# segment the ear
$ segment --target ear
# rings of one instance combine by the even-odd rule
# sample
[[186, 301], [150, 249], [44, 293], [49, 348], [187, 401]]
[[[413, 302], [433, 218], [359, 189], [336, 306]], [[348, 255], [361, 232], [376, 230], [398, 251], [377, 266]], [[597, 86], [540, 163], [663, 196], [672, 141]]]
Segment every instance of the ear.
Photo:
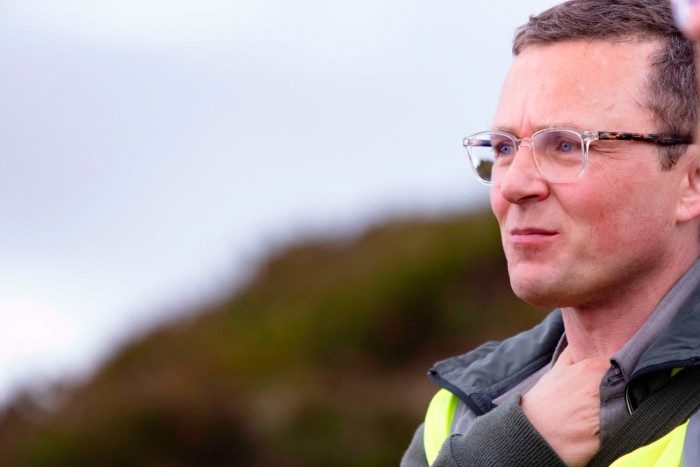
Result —
[[683, 171], [683, 178], [681, 181], [681, 190], [676, 213], [676, 219], [678, 223], [687, 222], [700, 217], [700, 148], [696, 145], [692, 145], [684, 155], [679, 162], [680, 167], [675, 167]]

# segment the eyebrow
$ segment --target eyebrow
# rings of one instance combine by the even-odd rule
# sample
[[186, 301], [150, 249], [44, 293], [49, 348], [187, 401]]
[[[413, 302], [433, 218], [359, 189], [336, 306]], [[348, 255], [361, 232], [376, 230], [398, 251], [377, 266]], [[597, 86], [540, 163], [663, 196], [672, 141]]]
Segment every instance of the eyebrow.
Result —
[[[575, 129], [583, 131], [587, 131], [586, 129], [582, 128], [581, 124], [568, 121], [560, 122], [553, 123], [546, 125], [536, 125], [531, 129], [533, 129], [532, 133], [545, 129], [556, 128], [568, 128]], [[509, 125], [503, 125], [497, 124], [492, 127], [492, 130], [501, 131], [512, 134], [518, 136], [515, 128]]]

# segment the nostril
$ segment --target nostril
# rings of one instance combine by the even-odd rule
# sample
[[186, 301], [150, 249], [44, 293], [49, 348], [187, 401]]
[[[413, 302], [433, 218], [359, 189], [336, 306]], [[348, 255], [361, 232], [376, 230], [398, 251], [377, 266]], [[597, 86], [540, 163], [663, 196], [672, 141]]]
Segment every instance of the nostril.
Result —
[[546, 199], [549, 195], [549, 184], [534, 163], [532, 157], [520, 157], [517, 155], [512, 164], [504, 174], [497, 189], [501, 196], [510, 203], [515, 204], [519, 204]]

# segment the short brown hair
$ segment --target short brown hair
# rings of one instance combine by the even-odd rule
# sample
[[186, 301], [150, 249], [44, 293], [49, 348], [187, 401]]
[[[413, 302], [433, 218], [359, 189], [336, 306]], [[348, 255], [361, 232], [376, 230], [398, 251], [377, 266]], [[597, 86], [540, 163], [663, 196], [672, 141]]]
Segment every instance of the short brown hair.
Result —
[[[651, 57], [652, 68], [649, 78], [645, 105], [652, 111], [659, 132], [693, 138], [697, 121], [698, 95], [696, 86], [695, 49], [693, 42], [686, 38], [675, 25], [669, 0], [570, 0], [529, 18], [528, 22], [517, 30], [513, 45], [513, 52], [516, 56], [529, 46], [550, 44], [559, 42], [577, 40], [623, 42], [630, 41], [657, 41], [662, 45]], [[672, 167], [685, 150], [686, 146], [664, 146], [662, 165], [666, 168]]]

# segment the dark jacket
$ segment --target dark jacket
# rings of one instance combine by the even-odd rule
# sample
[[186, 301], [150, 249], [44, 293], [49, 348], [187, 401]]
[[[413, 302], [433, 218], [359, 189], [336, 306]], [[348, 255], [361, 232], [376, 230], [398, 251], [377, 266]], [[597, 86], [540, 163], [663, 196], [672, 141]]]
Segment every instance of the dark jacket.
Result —
[[[529, 422], [520, 409], [518, 397], [511, 397], [496, 408], [492, 401], [548, 363], [563, 333], [561, 313], [556, 309], [541, 323], [532, 329], [500, 342], [489, 342], [464, 355], [439, 362], [430, 370], [429, 375], [437, 384], [453, 393], [478, 417], [466, 434], [454, 434], [443, 448], [435, 464], [443, 466], [472, 465], [537, 465], [563, 465], [560, 459]], [[691, 366], [700, 362], [700, 301], [694, 299], [685, 303], [670, 328], [643, 351], [637, 365], [629, 378], [625, 394], [629, 410], [632, 411], [650, 395], [668, 382], [673, 368]], [[421, 425], [401, 462], [402, 467], [427, 466]]]

